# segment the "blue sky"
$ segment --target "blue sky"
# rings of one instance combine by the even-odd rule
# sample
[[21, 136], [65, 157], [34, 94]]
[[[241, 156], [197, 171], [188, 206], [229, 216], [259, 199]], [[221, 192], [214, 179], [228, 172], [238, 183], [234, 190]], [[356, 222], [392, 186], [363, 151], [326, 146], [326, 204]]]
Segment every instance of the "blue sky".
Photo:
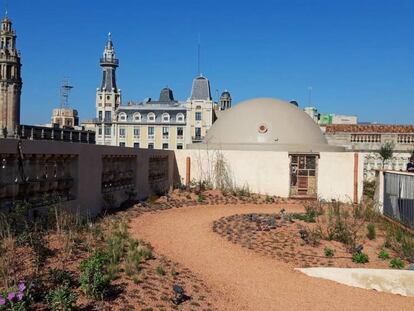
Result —
[[197, 49], [198, 33], [201, 37], [201, 72], [211, 80], [212, 92], [216, 98], [216, 90], [229, 89], [235, 103], [253, 97], [274, 97], [288, 100], [295, 99], [303, 107], [308, 105], [308, 87], [312, 86], [312, 105], [317, 106], [322, 113], [355, 114], [363, 121], [374, 121], [386, 123], [413, 123], [414, 83], [414, 1], [408, 0], [313, 0], [256, 1], [196, 0], [177, 1], [137, 0], [66, 0], [8, 0], [8, 11], [18, 35], [18, 47], [21, 51], [23, 68], [22, 122], [28, 124], [48, 122], [53, 108], [59, 105], [59, 87], [64, 76], [68, 76], [74, 87], [70, 99], [71, 106], [78, 110], [82, 119], [93, 117], [95, 113], [95, 91], [100, 83], [101, 74], [99, 61], [108, 33], [112, 34], [120, 66], [118, 70], [118, 86], [122, 89], [124, 102], [130, 99], [138, 100], [148, 97], [157, 98], [161, 87], [170, 86], [176, 98], [184, 100], [189, 96], [193, 77], [197, 74]]

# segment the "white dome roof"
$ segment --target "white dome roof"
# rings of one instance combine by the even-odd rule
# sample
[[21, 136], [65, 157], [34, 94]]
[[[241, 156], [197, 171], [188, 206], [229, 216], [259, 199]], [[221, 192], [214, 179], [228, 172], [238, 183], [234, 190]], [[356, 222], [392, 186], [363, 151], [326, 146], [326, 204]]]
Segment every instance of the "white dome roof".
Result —
[[318, 125], [303, 111], [294, 105], [285, 101], [269, 98], [258, 98], [239, 103], [232, 108], [220, 114], [219, 118], [208, 131], [204, 143], [208, 145], [219, 145], [224, 149], [245, 149], [274, 150], [304, 152], [309, 152], [337, 150], [339, 148], [329, 146]]

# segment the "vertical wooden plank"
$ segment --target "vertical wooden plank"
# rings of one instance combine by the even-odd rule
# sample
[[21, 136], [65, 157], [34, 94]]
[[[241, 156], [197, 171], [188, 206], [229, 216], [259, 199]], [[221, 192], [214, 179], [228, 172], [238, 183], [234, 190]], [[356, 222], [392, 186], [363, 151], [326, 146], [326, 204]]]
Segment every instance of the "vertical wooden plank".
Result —
[[192, 158], [188, 157], [186, 159], [186, 177], [185, 184], [188, 188], [190, 186], [191, 178], [191, 159]]

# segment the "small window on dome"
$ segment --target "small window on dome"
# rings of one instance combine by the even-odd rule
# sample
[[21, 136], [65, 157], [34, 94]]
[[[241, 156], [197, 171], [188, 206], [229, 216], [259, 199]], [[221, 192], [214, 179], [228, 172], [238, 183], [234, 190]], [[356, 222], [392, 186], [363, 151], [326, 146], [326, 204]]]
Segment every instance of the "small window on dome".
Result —
[[261, 124], [258, 129], [259, 133], [263, 134], [267, 132], [268, 130], [267, 126], [263, 124]]

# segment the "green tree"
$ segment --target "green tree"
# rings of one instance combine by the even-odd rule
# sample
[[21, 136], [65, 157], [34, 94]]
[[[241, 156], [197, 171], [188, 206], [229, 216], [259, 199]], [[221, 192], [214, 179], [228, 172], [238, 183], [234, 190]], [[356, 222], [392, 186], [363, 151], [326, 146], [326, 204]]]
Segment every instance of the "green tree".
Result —
[[384, 169], [385, 163], [388, 160], [392, 158], [394, 151], [394, 147], [393, 143], [389, 142], [386, 142], [386, 143], [382, 145], [379, 151], [379, 154], [381, 158], [382, 162], [382, 169]]

